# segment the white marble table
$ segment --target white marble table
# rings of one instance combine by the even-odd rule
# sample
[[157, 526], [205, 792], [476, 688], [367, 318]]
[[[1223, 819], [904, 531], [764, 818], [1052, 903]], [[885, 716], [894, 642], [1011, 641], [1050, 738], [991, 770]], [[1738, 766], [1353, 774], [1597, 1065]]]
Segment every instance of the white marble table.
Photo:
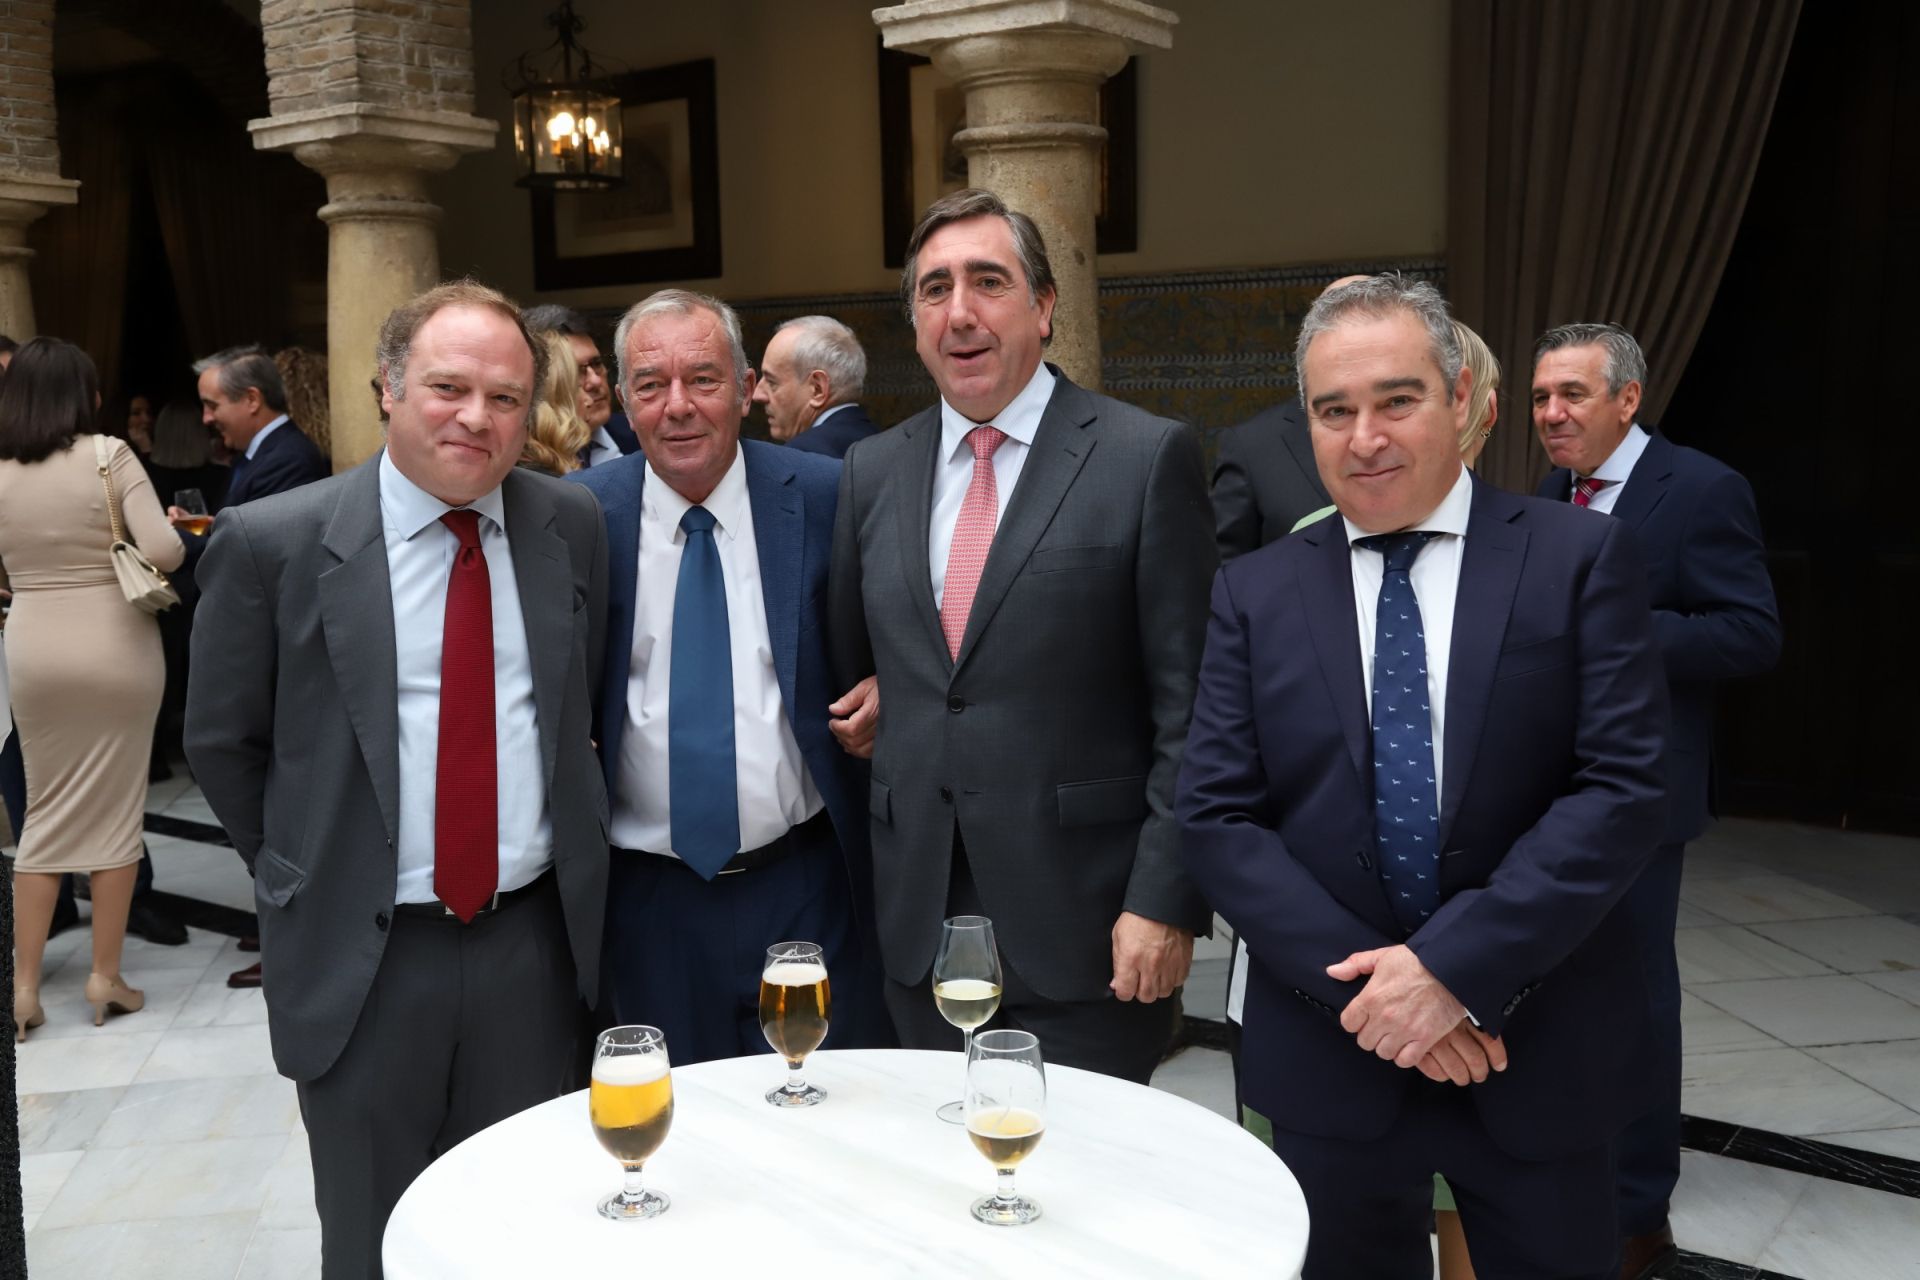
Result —
[[584, 1091], [543, 1104], [491, 1127], [445, 1154], [404, 1194], [385, 1233], [384, 1260], [387, 1280], [637, 1274], [674, 1276], [909, 1277], [1260, 1277], [1281, 1280], [1299, 1275], [1307, 1237], [1306, 1204], [1292, 1175], [1260, 1142], [1224, 1119], [1175, 1095], [1050, 1064], [1047, 1135], [1018, 1173], [1018, 1189], [1043, 1204], [1044, 1218], [1023, 1228], [997, 1228], [972, 1221], [967, 1206], [994, 1188], [994, 1173], [960, 1128], [935, 1118], [935, 1106], [960, 1094], [964, 1066], [959, 1052], [867, 1051], [818, 1052], [805, 1073], [831, 1095], [817, 1108], [776, 1112], [761, 1095], [784, 1079], [783, 1065], [770, 1054], [673, 1069], [676, 1105], [672, 1133], [646, 1168], [646, 1184], [671, 1196], [671, 1210], [653, 1221], [611, 1222], [596, 1215], [595, 1202], [619, 1186], [621, 1170], [592, 1137]]

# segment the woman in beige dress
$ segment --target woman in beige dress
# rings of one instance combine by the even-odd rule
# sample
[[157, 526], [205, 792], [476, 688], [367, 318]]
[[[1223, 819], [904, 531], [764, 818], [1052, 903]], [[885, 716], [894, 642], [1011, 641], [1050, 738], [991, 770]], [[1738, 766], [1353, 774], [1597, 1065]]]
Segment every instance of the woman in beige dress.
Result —
[[[67, 342], [42, 337], [20, 347], [0, 387], [0, 550], [14, 593], [6, 644], [14, 717], [22, 742], [29, 807], [15, 858], [15, 1020], [17, 1039], [45, 1020], [38, 997], [45, 943], [62, 872], [90, 872], [92, 891], [92, 963], [84, 992], [98, 1026], [108, 1012], [139, 1011], [145, 996], [125, 983], [120, 972], [122, 945], [141, 846], [151, 732], [164, 688], [164, 667], [157, 621], [125, 600], [110, 560], [111, 526], [92, 433], [99, 402], [97, 374], [88, 355]], [[162, 570], [178, 567], [185, 553], [134, 453], [120, 440], [108, 439], [109, 468], [125, 528], [142, 553]]]

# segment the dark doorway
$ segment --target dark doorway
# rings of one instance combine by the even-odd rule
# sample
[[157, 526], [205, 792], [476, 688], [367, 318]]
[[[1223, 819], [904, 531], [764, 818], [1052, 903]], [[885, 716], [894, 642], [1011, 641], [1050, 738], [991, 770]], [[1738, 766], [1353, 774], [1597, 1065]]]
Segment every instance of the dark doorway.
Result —
[[1920, 832], [1920, 642], [1920, 523], [1914, 515], [1920, 462], [1920, 403], [1906, 385], [1920, 353], [1920, 308], [1898, 282], [1920, 224], [1920, 8], [1904, 0], [1870, 0], [1856, 4], [1808, 4], [1804, 8], [1756, 180], [1722, 286], [1663, 423], [1682, 441], [1719, 457], [1749, 477], [1757, 493], [1786, 634], [1785, 657], [1776, 673], [1723, 691], [1717, 748], [1724, 811], [1909, 833]]

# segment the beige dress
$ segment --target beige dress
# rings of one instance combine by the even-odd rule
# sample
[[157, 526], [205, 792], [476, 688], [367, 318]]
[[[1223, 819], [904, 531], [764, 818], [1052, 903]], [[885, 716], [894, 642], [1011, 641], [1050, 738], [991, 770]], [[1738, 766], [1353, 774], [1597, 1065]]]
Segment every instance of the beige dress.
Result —
[[[164, 689], [164, 660], [156, 619], [126, 602], [110, 561], [111, 529], [91, 435], [82, 435], [67, 449], [38, 462], [0, 461], [0, 552], [15, 596], [5, 635], [13, 714], [21, 740], [28, 795], [28, 815], [19, 841], [16, 870], [37, 872], [94, 871], [129, 865], [140, 856], [152, 732]], [[185, 553], [134, 453], [118, 439], [109, 441], [111, 471], [128, 533], [144, 554], [164, 571], [178, 567]]]

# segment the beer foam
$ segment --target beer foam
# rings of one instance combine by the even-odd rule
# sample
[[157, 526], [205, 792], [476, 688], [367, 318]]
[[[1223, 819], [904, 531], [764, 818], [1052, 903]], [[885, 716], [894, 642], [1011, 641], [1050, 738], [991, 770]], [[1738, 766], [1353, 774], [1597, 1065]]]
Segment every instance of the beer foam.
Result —
[[593, 1063], [592, 1078], [603, 1084], [621, 1086], [634, 1086], [652, 1083], [668, 1075], [669, 1069], [666, 1055], [661, 1053], [647, 1053], [597, 1057]]
[[808, 986], [827, 980], [827, 971], [825, 965], [816, 961], [780, 961], [765, 969], [762, 976], [765, 982], [778, 986]]

